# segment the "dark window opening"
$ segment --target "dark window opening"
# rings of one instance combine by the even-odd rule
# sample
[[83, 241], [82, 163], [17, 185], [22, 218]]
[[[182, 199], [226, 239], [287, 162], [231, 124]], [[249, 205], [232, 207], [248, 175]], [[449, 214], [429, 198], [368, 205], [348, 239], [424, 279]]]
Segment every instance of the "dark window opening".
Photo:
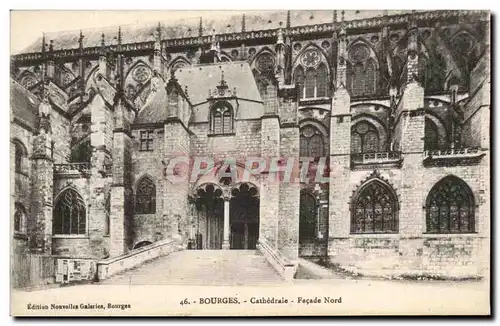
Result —
[[53, 226], [53, 234], [57, 235], [60, 234], [68, 235], [79, 234], [86, 234], [86, 211], [85, 204], [81, 196], [74, 190], [68, 189], [58, 196], [54, 209]]
[[143, 151], [153, 151], [153, 139], [154, 131], [152, 130], [143, 130], [145, 131], [140, 131], [140, 150]]
[[474, 196], [471, 190], [466, 183], [457, 177], [449, 176], [438, 182], [431, 190], [427, 198], [426, 215], [427, 233], [470, 233], [475, 231], [475, 205]]
[[135, 205], [135, 212], [138, 214], [154, 214], [156, 211], [156, 188], [154, 182], [148, 177], [144, 177], [139, 183], [136, 190]]
[[351, 209], [351, 233], [393, 233], [398, 232], [398, 213], [397, 198], [392, 190], [380, 181], [371, 181], [363, 187], [356, 197]]

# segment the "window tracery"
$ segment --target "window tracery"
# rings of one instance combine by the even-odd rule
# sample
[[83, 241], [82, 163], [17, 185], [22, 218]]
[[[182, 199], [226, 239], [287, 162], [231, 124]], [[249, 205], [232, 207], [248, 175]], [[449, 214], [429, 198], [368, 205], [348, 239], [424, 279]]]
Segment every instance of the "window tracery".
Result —
[[301, 129], [300, 136], [300, 148], [299, 152], [301, 157], [320, 157], [324, 156], [325, 152], [324, 145], [324, 136], [319, 129], [311, 125], [307, 125]]
[[428, 233], [469, 233], [475, 231], [475, 211], [474, 196], [471, 190], [465, 182], [458, 178], [453, 176], [448, 176], [437, 183], [430, 191], [427, 199], [426, 208], [426, 221]]
[[156, 211], [156, 188], [154, 182], [148, 177], [143, 177], [137, 186], [136, 190], [135, 203], [135, 212], [138, 214], [154, 214]]
[[378, 152], [380, 149], [379, 137], [377, 129], [372, 124], [365, 121], [362, 121], [357, 123], [352, 127], [351, 132], [351, 153], [363, 153]]
[[231, 134], [233, 131], [233, 114], [232, 109], [228, 106], [223, 105], [221, 106], [217, 106], [212, 109], [211, 114], [211, 130], [212, 134], [218, 135]]
[[391, 233], [398, 232], [398, 212], [397, 198], [391, 188], [378, 180], [373, 180], [364, 185], [357, 195], [351, 210], [351, 233]]
[[62, 235], [85, 234], [86, 232], [86, 208], [82, 197], [73, 189], [67, 189], [58, 196], [53, 213], [53, 234], [57, 235], [64, 234]]
[[299, 83], [299, 94], [301, 99], [308, 99], [326, 97], [328, 96], [329, 82], [329, 76], [328, 69], [323, 56], [317, 49], [306, 49], [299, 59], [299, 65], [295, 68], [294, 77], [295, 83]]

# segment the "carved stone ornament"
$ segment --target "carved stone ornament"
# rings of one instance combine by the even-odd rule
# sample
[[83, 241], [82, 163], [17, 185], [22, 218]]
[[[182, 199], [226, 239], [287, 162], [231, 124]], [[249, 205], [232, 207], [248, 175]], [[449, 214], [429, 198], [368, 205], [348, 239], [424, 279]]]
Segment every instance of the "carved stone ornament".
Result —
[[140, 65], [134, 69], [133, 76], [133, 77], [135, 81], [143, 83], [149, 79], [151, 75], [151, 72], [149, 68], [143, 65]]

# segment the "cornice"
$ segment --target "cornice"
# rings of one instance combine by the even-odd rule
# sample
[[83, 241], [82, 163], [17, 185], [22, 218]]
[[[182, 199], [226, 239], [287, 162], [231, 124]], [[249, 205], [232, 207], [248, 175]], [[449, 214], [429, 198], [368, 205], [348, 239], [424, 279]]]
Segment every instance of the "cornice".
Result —
[[[392, 28], [397, 27], [405, 27], [411, 19], [412, 13], [398, 15], [382, 16], [348, 21], [344, 22], [347, 35], [360, 30], [380, 29], [385, 26]], [[454, 10], [440, 10], [434, 11], [416, 12], [414, 16], [418, 27], [428, 26], [436, 21], [451, 20], [458, 20], [459, 16], [469, 16], [480, 15], [484, 16], [486, 12], [479, 10], [462, 11]], [[221, 45], [232, 43], [241, 43], [245, 41], [273, 38], [277, 36], [278, 28], [253, 31], [246, 31], [230, 33], [217, 34], [215, 36]], [[284, 29], [285, 35], [293, 37], [311, 35], [321, 33], [330, 33], [341, 28], [341, 22], [332, 23], [332, 22], [318, 24], [297, 26]], [[169, 39], [163, 39], [161, 42], [166, 49], [180, 47], [195, 47], [212, 44], [212, 34], [203, 36]], [[70, 59], [74, 57], [98, 57], [101, 50], [100, 46], [83, 48], [81, 53], [79, 48], [56, 50], [50, 53], [51, 58], [56, 59]], [[141, 42], [122, 44], [119, 49], [121, 53], [146, 51], [151, 52], [154, 50], [154, 41]], [[13, 61], [18, 63], [44, 61], [49, 54], [40, 52], [16, 54], [11, 57]], [[106, 52], [118, 52], [118, 45], [109, 45], [105, 47]]]

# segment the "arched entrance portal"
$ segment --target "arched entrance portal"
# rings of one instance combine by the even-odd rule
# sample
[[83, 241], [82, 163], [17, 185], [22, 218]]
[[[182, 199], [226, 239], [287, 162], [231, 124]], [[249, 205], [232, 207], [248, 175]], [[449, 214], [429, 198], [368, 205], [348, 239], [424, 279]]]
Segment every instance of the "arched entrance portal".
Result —
[[236, 186], [231, 190], [230, 211], [230, 227], [231, 231], [230, 238], [230, 249], [256, 249], [257, 242], [259, 234], [259, 198], [257, 188], [251, 184], [243, 183], [243, 184]]
[[196, 229], [196, 240], [198, 249], [221, 249], [223, 243], [224, 201], [222, 197], [222, 189], [216, 188], [213, 184], [209, 184], [197, 189], [197, 195], [196, 206], [198, 214]]

